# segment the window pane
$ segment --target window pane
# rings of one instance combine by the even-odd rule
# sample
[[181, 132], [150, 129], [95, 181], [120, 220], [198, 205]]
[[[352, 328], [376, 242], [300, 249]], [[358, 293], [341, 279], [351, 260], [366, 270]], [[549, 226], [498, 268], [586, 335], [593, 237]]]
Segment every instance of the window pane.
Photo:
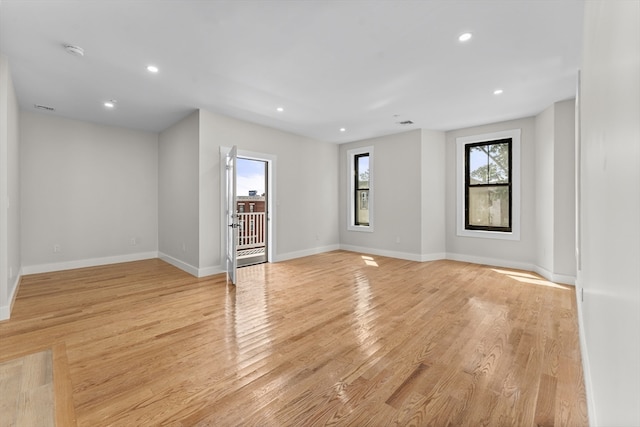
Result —
[[357, 188], [369, 188], [369, 156], [367, 155], [357, 156], [356, 160], [357, 164], [358, 182]]
[[499, 227], [510, 227], [509, 220], [509, 190], [507, 186], [493, 186], [489, 187], [469, 187], [468, 200], [468, 223], [472, 226]]
[[369, 190], [358, 190], [356, 193], [357, 201], [356, 208], [356, 225], [369, 225]]
[[509, 177], [509, 143], [502, 143], [500, 144], [494, 144], [484, 147], [488, 151], [489, 163], [489, 183], [508, 183]]
[[470, 185], [479, 184], [488, 184], [488, 157], [484, 147], [470, 147], [468, 161], [469, 161]]

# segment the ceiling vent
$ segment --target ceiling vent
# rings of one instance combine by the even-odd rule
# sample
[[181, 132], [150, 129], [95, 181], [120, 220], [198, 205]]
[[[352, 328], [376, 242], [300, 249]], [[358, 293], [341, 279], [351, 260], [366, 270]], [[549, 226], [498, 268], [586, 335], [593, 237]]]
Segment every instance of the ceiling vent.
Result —
[[51, 111], [49, 112], [55, 111], [55, 108], [53, 107], [43, 105], [35, 104], [34, 103], [34, 108], [40, 110]]
[[409, 125], [414, 124], [414, 122], [410, 120], [406, 120], [398, 122], [397, 121], [398, 124], [403, 125]]
[[75, 56], [82, 57], [84, 56], [84, 49], [78, 46], [70, 45], [65, 43], [64, 47], [67, 52]]

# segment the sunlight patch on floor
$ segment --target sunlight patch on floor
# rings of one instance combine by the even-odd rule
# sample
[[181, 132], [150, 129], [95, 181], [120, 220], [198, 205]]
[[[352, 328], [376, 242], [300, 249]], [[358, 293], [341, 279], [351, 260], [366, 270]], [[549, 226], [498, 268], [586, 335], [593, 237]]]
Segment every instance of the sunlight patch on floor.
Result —
[[361, 256], [361, 257], [364, 261], [366, 265], [378, 267], [378, 265], [372, 257], [368, 256]]
[[45, 427], [55, 425], [54, 414], [52, 358], [51, 349], [42, 352], [28, 355], [20, 358], [7, 361], [0, 364], [0, 426]]
[[541, 286], [545, 286], [559, 289], [568, 290], [572, 289], [572, 286], [558, 284], [548, 281], [530, 273], [523, 272], [498, 269], [493, 268], [492, 271], [505, 275], [519, 282], [524, 283], [532, 284]]

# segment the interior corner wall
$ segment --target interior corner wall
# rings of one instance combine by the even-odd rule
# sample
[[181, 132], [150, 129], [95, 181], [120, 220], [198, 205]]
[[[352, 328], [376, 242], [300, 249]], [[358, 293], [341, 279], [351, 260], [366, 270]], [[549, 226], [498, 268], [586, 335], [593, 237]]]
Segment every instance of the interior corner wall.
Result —
[[535, 117], [535, 187], [536, 247], [535, 270], [550, 280], [574, 285], [576, 273], [575, 242], [575, 100], [571, 99], [553, 104]]
[[446, 258], [446, 241], [444, 225], [445, 221], [445, 153], [446, 141], [444, 132], [427, 130], [423, 129], [421, 133], [421, 252], [421, 261], [426, 261]]
[[22, 267], [25, 274], [74, 268], [157, 257], [157, 203], [158, 137], [156, 133], [138, 131], [62, 118], [54, 115], [22, 111], [20, 117], [20, 170]]
[[17, 289], [21, 274], [20, 237], [20, 208], [19, 185], [19, 110], [8, 61], [4, 55], [0, 55], [0, 320], [4, 320], [10, 317], [11, 304]]
[[[421, 172], [422, 160], [422, 134], [420, 129], [401, 133], [342, 144], [339, 150], [339, 180], [340, 241], [341, 247], [368, 253], [420, 261], [422, 257], [422, 177]], [[373, 214], [374, 232], [348, 231], [347, 226], [349, 207], [349, 166], [347, 162], [347, 150], [367, 146], [374, 146], [373, 162], [374, 166], [373, 186], [374, 196]], [[433, 162], [439, 161], [434, 158]]]
[[625, 1], [593, 0], [585, 3], [583, 51], [579, 100], [580, 134], [579, 154], [580, 162], [579, 201], [580, 243], [581, 269], [578, 276], [578, 286], [584, 290], [584, 302], [577, 304], [582, 321], [583, 357], [587, 382], [590, 421], [593, 426], [640, 426], [640, 331], [640, 168], [640, 8], [640, 1]]
[[[535, 117], [526, 118], [446, 132], [446, 197], [445, 201], [446, 215], [446, 245], [448, 258], [485, 264], [533, 270], [536, 256], [535, 181]], [[488, 239], [458, 236], [456, 228], [457, 209], [456, 190], [457, 181], [456, 172], [456, 138], [504, 131], [511, 129], [521, 129], [521, 232], [519, 241], [509, 240]]]
[[223, 264], [221, 249], [221, 219], [220, 147], [236, 146], [241, 150], [267, 154], [276, 157], [275, 186], [275, 210], [272, 215], [275, 237], [274, 260], [278, 261], [327, 251], [338, 248], [338, 201], [337, 197], [338, 169], [336, 163], [338, 148], [336, 144], [323, 142], [267, 127], [227, 117], [200, 109], [200, 226], [201, 271], [218, 271]]
[[550, 276], [554, 270], [554, 170], [554, 145], [555, 123], [555, 103], [535, 117], [535, 208], [536, 252], [535, 264], [538, 272]]
[[199, 114], [196, 110], [185, 118], [159, 134], [158, 143], [158, 247], [160, 258], [198, 277], [200, 264], [199, 195], [199, 129], [200, 125]]
[[553, 253], [553, 267], [551, 279], [562, 283], [575, 284], [576, 270], [576, 262], [575, 243], [576, 239], [575, 182], [575, 99], [554, 103], [554, 155], [553, 174], [554, 178], [553, 185], [553, 228], [554, 232]]

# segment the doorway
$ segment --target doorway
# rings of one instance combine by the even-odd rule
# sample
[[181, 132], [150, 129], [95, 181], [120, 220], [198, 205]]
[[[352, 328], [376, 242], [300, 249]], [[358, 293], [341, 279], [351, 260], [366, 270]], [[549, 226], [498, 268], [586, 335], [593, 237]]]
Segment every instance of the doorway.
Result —
[[236, 165], [237, 171], [235, 208], [238, 220], [237, 265], [239, 267], [267, 262], [268, 258], [269, 239], [268, 214], [269, 199], [268, 186], [268, 162], [264, 160], [238, 156]]
[[[248, 265], [263, 262], [274, 262], [276, 239], [276, 193], [276, 156], [272, 155], [239, 149], [235, 147], [220, 147], [221, 165], [220, 171], [221, 193], [221, 227], [223, 238], [221, 238], [221, 251], [229, 279], [235, 286], [236, 282], [236, 268], [240, 265]], [[264, 193], [264, 228], [260, 230], [262, 224], [254, 218], [253, 227], [250, 218], [243, 218], [244, 224], [240, 224], [239, 209], [237, 195], [238, 190], [247, 196], [253, 195], [255, 190], [255, 197], [261, 197]], [[257, 161], [259, 163], [250, 163], [249, 166], [254, 166], [254, 173], [247, 173], [241, 173], [254, 178], [248, 180], [249, 185], [238, 188], [237, 182], [238, 170], [237, 163], [238, 159]], [[243, 246], [240, 250], [255, 250], [255, 253], [243, 252], [242, 263], [238, 262], [238, 244]], [[258, 236], [251, 236], [257, 233], [264, 233], [264, 249], [259, 249]], [[242, 210], [251, 214], [250, 198], [239, 203], [245, 203]], [[240, 231], [241, 226], [246, 230], [240, 243]], [[256, 202], [253, 208], [254, 212], [259, 209]]]

